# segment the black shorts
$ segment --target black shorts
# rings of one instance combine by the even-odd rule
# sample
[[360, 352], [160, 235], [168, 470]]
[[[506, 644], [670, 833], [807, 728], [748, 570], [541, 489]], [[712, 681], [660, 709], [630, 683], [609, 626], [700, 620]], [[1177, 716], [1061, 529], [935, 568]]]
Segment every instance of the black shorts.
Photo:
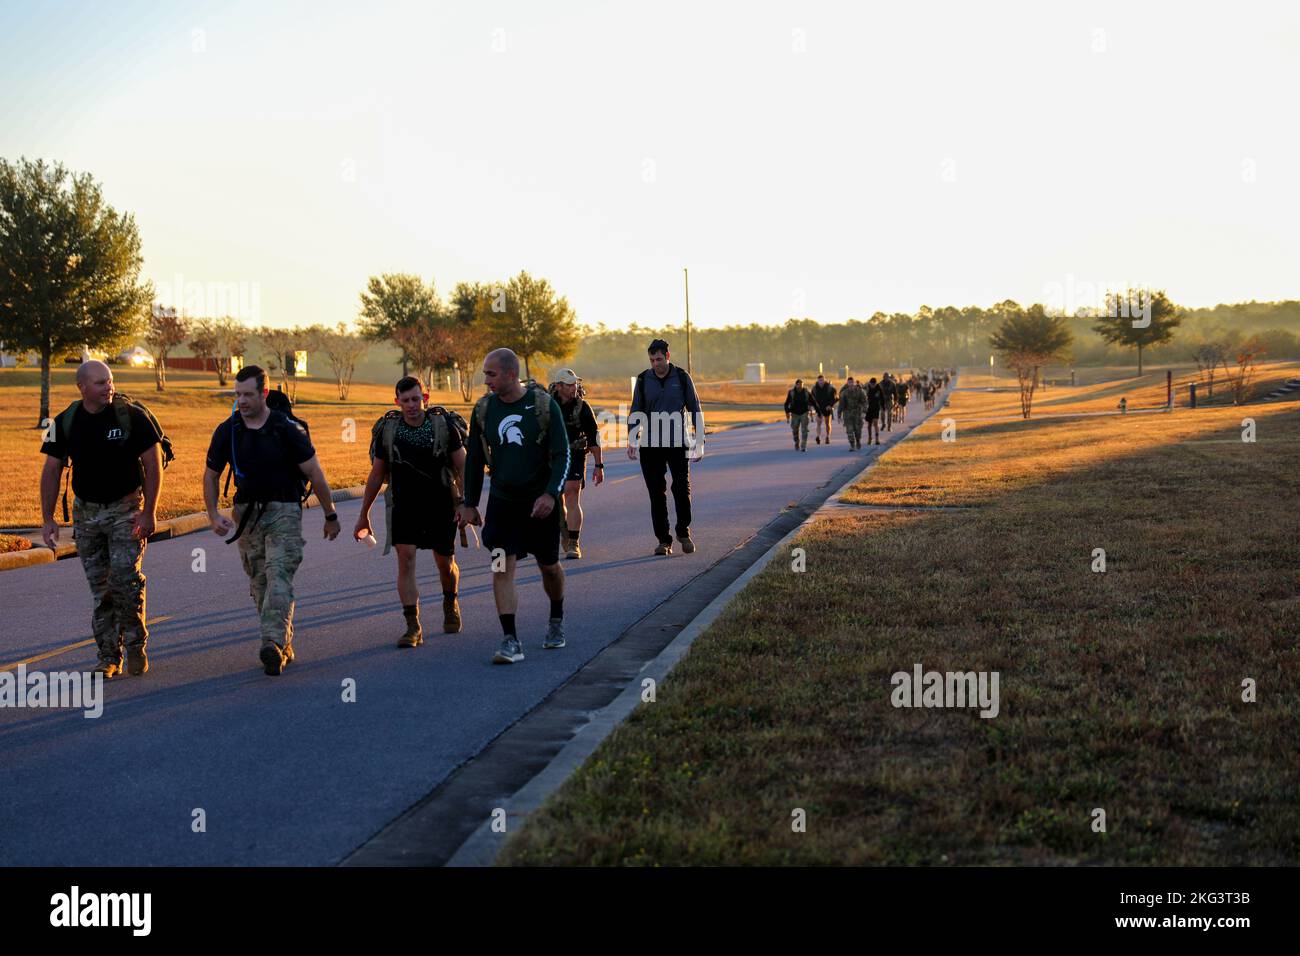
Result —
[[581, 481], [581, 488], [585, 488], [585, 465], [587, 453], [585, 449], [581, 451], [571, 448], [570, 451], [570, 465], [568, 475], [567, 473], [565, 481]]
[[489, 495], [482, 533], [482, 544], [490, 551], [500, 547], [508, 554], [520, 559], [531, 553], [541, 565], [548, 566], [558, 562], [561, 508], [558, 502], [546, 519], [536, 519], [531, 516], [534, 500], [513, 502]]
[[453, 555], [457, 525], [449, 496], [435, 496], [421, 501], [413, 507], [394, 501], [392, 516], [392, 544], [397, 545], [412, 545], [419, 549], [430, 549], [444, 556]]

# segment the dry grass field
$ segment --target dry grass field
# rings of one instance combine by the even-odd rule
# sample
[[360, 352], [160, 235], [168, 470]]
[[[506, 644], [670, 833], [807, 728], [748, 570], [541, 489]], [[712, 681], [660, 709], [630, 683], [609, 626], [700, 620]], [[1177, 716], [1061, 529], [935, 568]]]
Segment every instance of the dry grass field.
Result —
[[[945, 409], [885, 456], [846, 498], [874, 507], [840, 509], [806, 527], [793, 544], [807, 550], [805, 574], [780, 556], [741, 593], [658, 689], [657, 703], [643, 704], [506, 846], [504, 861], [513, 864], [986, 864], [1295, 865], [1300, 859], [1300, 654], [1300, 570], [1294, 548], [1300, 537], [1300, 401], [1120, 416], [990, 421], [1015, 395], [960, 390]], [[998, 671], [1001, 712], [988, 720], [971, 710], [894, 708], [889, 677], [918, 663], [937, 671]], [[1093, 390], [1054, 407], [1066, 413], [1118, 400]], [[806, 811], [806, 833], [791, 828], [793, 810]], [[1255, 419], [1255, 442], [1242, 442], [1245, 417]], [[956, 421], [955, 441], [943, 441], [944, 417]], [[1256, 682], [1256, 701], [1243, 701], [1244, 681]], [[1106, 812], [1106, 832], [1092, 829], [1098, 807]], [[1087, 389], [1122, 388], [1121, 383], [1091, 382]]]

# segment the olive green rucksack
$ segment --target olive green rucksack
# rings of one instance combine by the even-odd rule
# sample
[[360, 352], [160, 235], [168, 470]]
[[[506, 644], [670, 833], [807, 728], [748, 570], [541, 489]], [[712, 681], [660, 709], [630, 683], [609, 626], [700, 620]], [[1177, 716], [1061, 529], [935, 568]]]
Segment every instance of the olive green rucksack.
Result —
[[[390, 470], [390, 478], [384, 490], [385, 514], [385, 541], [383, 554], [389, 554], [392, 546], [392, 492], [391, 469], [394, 464], [405, 464], [424, 477], [439, 481], [452, 492], [453, 504], [459, 504], [462, 499], [459, 477], [449, 463], [442, 468], [442, 473], [437, 477], [426, 475], [413, 465], [403, 461], [394, 441], [397, 424], [404, 418], [400, 409], [390, 409], [373, 424], [369, 458], [373, 465], [376, 449], [383, 445]], [[467, 427], [463, 417], [439, 405], [426, 408], [426, 415], [431, 416], [433, 427], [433, 456], [446, 458], [450, 430], [455, 428], [464, 445], [467, 439]]]

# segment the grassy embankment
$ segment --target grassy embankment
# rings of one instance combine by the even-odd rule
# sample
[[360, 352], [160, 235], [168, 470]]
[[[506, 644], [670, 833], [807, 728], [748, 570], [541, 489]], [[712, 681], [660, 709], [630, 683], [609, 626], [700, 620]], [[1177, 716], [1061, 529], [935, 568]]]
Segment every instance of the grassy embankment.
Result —
[[[659, 688], [657, 703], [643, 704], [506, 846], [505, 862], [605, 864], [1292, 864], [1300, 862], [1300, 648], [1299, 508], [1300, 405], [1295, 402], [1121, 416], [1018, 420], [1015, 393], [956, 391], [948, 408], [887, 454], [846, 498], [874, 508], [846, 508], [812, 522], [792, 545], [807, 549], [806, 574], [781, 557], [750, 583]], [[894, 708], [889, 677], [916, 664], [938, 671], [999, 671], [1001, 713], [987, 720], [970, 710]], [[1110, 410], [1126, 383], [1097, 381], [1055, 411]], [[1163, 402], [1162, 372], [1130, 394], [1131, 406]], [[1257, 681], [1257, 703], [1242, 702], [1242, 681]], [[1092, 831], [1094, 807], [1107, 811], [1106, 833]], [[1255, 419], [1257, 441], [1242, 442], [1244, 417]], [[791, 829], [794, 809], [807, 811], [806, 833]], [[956, 441], [941, 440], [944, 417], [956, 421]], [[1106, 549], [1106, 571], [1093, 571], [1097, 548]]]

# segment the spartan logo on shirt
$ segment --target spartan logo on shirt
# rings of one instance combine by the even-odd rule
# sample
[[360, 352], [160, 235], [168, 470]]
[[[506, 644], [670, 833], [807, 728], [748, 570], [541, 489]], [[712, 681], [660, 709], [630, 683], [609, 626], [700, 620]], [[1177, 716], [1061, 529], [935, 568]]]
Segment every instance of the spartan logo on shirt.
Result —
[[519, 414], [511, 414], [503, 418], [498, 426], [499, 441], [502, 445], [512, 443], [520, 445], [524, 444], [522, 431], [518, 425], [523, 416]]

